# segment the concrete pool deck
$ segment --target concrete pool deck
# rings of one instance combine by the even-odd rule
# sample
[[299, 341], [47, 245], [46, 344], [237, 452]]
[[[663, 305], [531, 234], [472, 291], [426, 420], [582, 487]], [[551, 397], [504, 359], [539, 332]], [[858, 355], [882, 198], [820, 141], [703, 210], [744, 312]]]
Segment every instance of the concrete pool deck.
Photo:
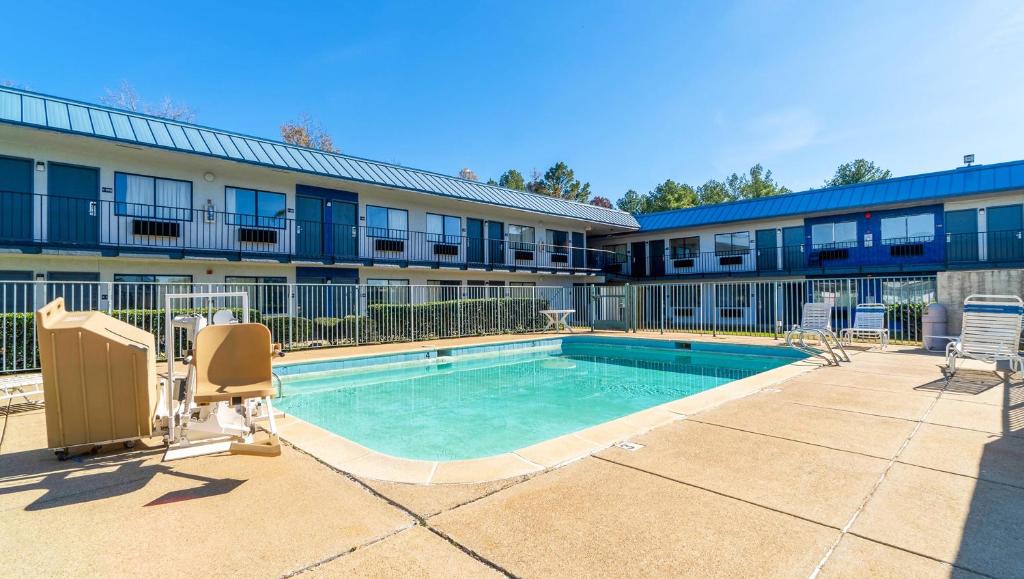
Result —
[[[327, 576], [724, 576], [807, 577], [819, 570], [824, 577], [1024, 576], [1024, 387], [971, 364], [946, 389], [938, 369], [942, 357], [895, 346], [887, 352], [857, 351], [843, 367], [817, 369], [629, 438], [644, 447], [634, 451], [613, 447], [554, 469], [493, 482], [428, 486], [376, 481], [348, 474], [289, 446], [279, 458], [211, 456], [160, 464], [160, 448], [111, 452], [60, 463], [46, 450], [43, 411], [14, 408], [4, 417], [0, 453], [0, 529], [5, 555], [4, 573], [13, 576], [285, 576], [295, 574]], [[766, 343], [759, 338], [729, 338], [731, 343]], [[712, 338], [671, 334], [671, 338], [705, 340]], [[392, 352], [424, 344], [397, 344]]]

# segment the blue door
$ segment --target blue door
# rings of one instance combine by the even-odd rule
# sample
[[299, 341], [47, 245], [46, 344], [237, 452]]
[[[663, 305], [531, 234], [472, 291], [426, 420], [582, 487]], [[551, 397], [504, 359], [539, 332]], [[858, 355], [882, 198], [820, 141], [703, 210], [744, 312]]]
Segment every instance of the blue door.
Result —
[[1022, 227], [1024, 227], [1024, 212], [1022, 212], [1022, 205], [999, 206], [987, 208], [987, 254], [989, 262], [1009, 262], [1021, 260], [1024, 255], [1024, 249], [1022, 237]]
[[323, 230], [324, 216], [323, 207], [324, 201], [320, 198], [314, 197], [296, 196], [296, 216], [295, 220], [296, 234], [296, 255], [308, 258], [319, 258], [323, 256]]
[[488, 264], [504, 265], [505, 263], [504, 223], [492, 221], [488, 221], [487, 226]]
[[947, 263], [976, 263], [979, 259], [978, 213], [974, 208], [967, 210], [949, 211], [945, 213], [946, 253]]
[[572, 266], [575, 268], [582, 268], [587, 267], [585, 245], [586, 245], [584, 233], [574, 232], [571, 235], [573, 248], [572, 253]]
[[302, 221], [302, 231], [297, 233], [296, 246], [301, 255], [308, 255], [320, 251], [317, 255], [330, 256], [343, 261], [350, 261], [358, 256], [358, 240], [357, 213], [358, 195], [351, 192], [307, 185], [296, 184], [296, 202], [297, 222]]
[[33, 238], [33, 176], [33, 160], [4, 157], [0, 157], [0, 240], [7, 242], [30, 242]]
[[777, 239], [777, 233], [775, 229], [756, 230], [757, 270], [763, 272], [773, 272], [778, 270]]
[[328, 203], [331, 207], [330, 216], [330, 226], [332, 234], [331, 242], [335, 258], [343, 260], [352, 260], [359, 256], [358, 248], [357, 203], [335, 199]]
[[804, 258], [803, 248], [805, 231], [803, 226], [797, 226], [783, 228], [783, 269], [786, 271], [799, 271], [803, 269], [806, 264]]
[[484, 257], [485, 253], [484, 248], [484, 228], [482, 220], [473, 218], [467, 218], [466, 223], [467, 251], [467, 262], [471, 265], [481, 265], [485, 261]]
[[100, 216], [99, 199], [99, 172], [96, 168], [50, 163], [48, 167], [47, 226], [47, 239], [52, 243], [80, 246], [94, 246], [98, 244]]

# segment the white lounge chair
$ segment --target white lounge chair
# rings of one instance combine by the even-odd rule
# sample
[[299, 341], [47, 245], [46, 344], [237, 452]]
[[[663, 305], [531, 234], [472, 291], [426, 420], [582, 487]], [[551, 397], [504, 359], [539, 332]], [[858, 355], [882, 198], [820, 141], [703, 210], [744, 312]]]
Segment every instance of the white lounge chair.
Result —
[[961, 334], [958, 339], [951, 341], [946, 348], [947, 366], [945, 370], [947, 381], [955, 374], [958, 360], [968, 358], [990, 363], [1005, 361], [1009, 363], [1011, 372], [1020, 372], [1024, 366], [1020, 353], [1020, 340], [1024, 315], [1024, 302], [1019, 296], [1005, 295], [970, 295], [964, 302]]
[[[839, 365], [841, 361], [849, 362], [850, 360], [842, 344], [831, 328], [831, 321], [832, 305], [825, 303], [808, 302], [804, 304], [800, 324], [794, 326], [785, 335], [787, 345], [808, 354], [822, 358], [829, 364]], [[828, 355], [807, 345], [806, 336], [816, 337]]]
[[855, 309], [854, 326], [841, 330], [840, 337], [846, 338], [848, 344], [852, 344], [853, 338], [866, 336], [879, 339], [881, 349], [886, 349], [889, 341], [889, 332], [885, 321], [886, 305], [878, 303], [857, 304]]

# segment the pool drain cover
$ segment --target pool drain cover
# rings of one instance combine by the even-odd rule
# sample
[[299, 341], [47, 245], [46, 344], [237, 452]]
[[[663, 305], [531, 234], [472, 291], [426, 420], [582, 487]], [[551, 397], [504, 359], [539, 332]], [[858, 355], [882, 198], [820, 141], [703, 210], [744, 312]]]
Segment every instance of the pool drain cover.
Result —
[[625, 450], [632, 451], [636, 451], [644, 448], [644, 445], [632, 442], [624, 441], [614, 445], [617, 447]]

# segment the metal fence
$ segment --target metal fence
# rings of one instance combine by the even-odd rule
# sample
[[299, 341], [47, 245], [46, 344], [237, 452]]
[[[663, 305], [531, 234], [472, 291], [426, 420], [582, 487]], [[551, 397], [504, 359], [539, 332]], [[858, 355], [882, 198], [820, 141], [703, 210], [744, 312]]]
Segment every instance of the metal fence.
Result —
[[[676, 332], [777, 336], [798, 321], [803, 302], [824, 301], [833, 304], [834, 329], [851, 326], [856, 303], [881, 302], [889, 306], [889, 327], [893, 342], [920, 343], [923, 306], [937, 300], [935, 276], [913, 277], [673, 283], [669, 284], [545, 286], [258, 284], [188, 284], [102, 282], [0, 282], [0, 373], [38, 369], [33, 312], [58, 296], [65, 298], [68, 310], [98, 310], [155, 334], [160, 357], [169, 349], [180, 356], [180, 338], [169, 348], [164, 342], [164, 296], [169, 293], [246, 292], [250, 295], [250, 318], [269, 326], [275, 341], [288, 350], [500, 334], [528, 333], [543, 330], [548, 320], [541, 310], [571, 308], [573, 329]], [[198, 298], [188, 307], [176, 308], [174, 313], [212, 313], [217, 309], [238, 306]]]
[[936, 276], [901, 277], [885, 277], [797, 280], [701, 282], [665, 284], [644, 284], [633, 286], [633, 305], [629, 309], [636, 317], [631, 326], [638, 330], [677, 331], [704, 334], [731, 334], [781, 337], [786, 330], [799, 323], [803, 304], [807, 302], [825, 302], [832, 305], [832, 328], [837, 331], [853, 325], [856, 305], [860, 303], [884, 303], [887, 307], [887, 319], [891, 342], [897, 343], [920, 343], [922, 339], [922, 318], [926, 304], [938, 301]]

